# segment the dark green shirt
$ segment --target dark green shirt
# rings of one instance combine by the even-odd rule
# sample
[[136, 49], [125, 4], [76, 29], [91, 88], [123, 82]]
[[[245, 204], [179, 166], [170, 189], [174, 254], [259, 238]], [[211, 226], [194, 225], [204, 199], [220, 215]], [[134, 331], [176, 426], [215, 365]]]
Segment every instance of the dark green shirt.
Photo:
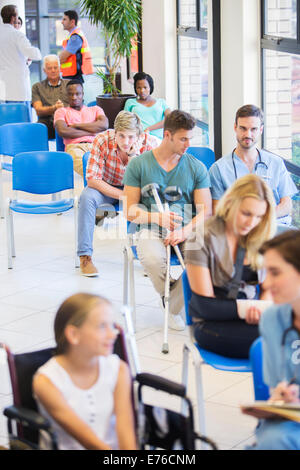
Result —
[[[49, 84], [48, 79], [43, 80], [43, 81], [35, 83], [32, 87], [32, 104], [40, 100], [43, 106], [53, 106], [59, 99], [63, 102], [65, 106], [68, 106], [68, 99], [66, 86], [69, 80], [61, 79], [57, 86], [53, 86]], [[51, 127], [53, 128], [53, 121], [54, 111], [52, 115], [46, 116], [42, 116], [38, 118], [38, 122], [45, 124], [48, 128]]]

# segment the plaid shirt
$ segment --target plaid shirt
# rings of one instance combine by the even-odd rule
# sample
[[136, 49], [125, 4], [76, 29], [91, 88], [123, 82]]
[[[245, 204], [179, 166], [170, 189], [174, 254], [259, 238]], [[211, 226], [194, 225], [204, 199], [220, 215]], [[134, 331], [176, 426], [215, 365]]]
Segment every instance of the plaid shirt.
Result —
[[[128, 162], [125, 165], [120, 157], [118, 146], [115, 139], [115, 131], [110, 129], [97, 135], [93, 142], [91, 151], [87, 166], [86, 176], [87, 180], [91, 179], [102, 180], [113, 186], [123, 186], [123, 178]], [[132, 150], [129, 155], [129, 159], [139, 155], [156, 147], [160, 144], [160, 140], [154, 136], [147, 133], [143, 133], [134, 145]]]

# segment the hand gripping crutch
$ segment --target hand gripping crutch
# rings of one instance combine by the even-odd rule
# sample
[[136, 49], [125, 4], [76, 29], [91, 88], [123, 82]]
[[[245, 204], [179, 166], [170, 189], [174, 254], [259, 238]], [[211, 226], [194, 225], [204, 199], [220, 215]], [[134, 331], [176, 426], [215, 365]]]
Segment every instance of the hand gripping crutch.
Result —
[[[168, 326], [169, 306], [170, 284], [170, 274], [171, 252], [171, 246], [167, 244], [166, 252], [167, 250], [167, 262], [165, 282], [164, 303], [164, 309], [165, 313], [164, 318], [164, 335], [162, 351], [165, 355], [169, 352], [168, 339]], [[159, 197], [158, 192], [159, 186], [155, 183], [151, 183], [142, 188], [142, 193], [144, 197], [150, 197], [152, 194], [154, 198], [159, 211], [164, 214], [165, 210], [161, 201]], [[182, 193], [178, 191], [178, 196], [175, 195], [174, 187], [172, 187], [172, 194], [166, 187], [165, 194], [165, 198], [171, 201], [180, 200]], [[175, 246], [175, 251], [182, 266], [185, 270], [183, 259], [179, 247]]]

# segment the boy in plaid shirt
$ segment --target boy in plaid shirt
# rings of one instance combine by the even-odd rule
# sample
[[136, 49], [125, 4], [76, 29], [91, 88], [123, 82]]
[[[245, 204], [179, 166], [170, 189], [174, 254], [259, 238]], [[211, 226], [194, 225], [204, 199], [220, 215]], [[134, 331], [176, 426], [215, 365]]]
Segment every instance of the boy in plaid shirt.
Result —
[[77, 252], [80, 259], [80, 264], [81, 274], [85, 276], [92, 277], [98, 276], [98, 270], [94, 265], [91, 258], [93, 250], [93, 236], [96, 212], [101, 205], [116, 204], [123, 194], [123, 177], [127, 166], [130, 159], [158, 146], [160, 141], [155, 137], [143, 132], [141, 123], [139, 118], [136, 114], [126, 111], [121, 111], [117, 116], [114, 125], [114, 129], [110, 129], [97, 135], [94, 140], [87, 166], [86, 176], [87, 184], [80, 197], [79, 204], [78, 237], [78, 248]]

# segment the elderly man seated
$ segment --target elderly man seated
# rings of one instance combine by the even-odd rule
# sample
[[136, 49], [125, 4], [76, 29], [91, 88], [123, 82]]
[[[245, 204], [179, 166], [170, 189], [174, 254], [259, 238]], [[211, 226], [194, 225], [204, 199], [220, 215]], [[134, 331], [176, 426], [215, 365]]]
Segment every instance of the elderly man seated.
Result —
[[114, 128], [99, 134], [94, 140], [86, 171], [87, 184], [82, 193], [79, 202], [78, 239], [78, 255], [80, 259], [81, 274], [90, 277], [98, 276], [98, 270], [94, 265], [91, 258], [93, 250], [93, 235], [95, 223], [95, 217], [97, 208], [104, 204], [115, 204], [123, 195], [123, 177], [129, 161], [134, 157], [138, 156], [144, 152], [151, 150], [159, 145], [160, 140], [154, 136], [143, 132], [140, 119], [136, 114], [126, 111], [121, 111], [115, 119]]
[[32, 104], [38, 116], [38, 122], [46, 125], [48, 129], [48, 138], [51, 139], [55, 138], [55, 132], [53, 123], [53, 119], [55, 111], [60, 108], [68, 105], [67, 84], [69, 80], [60, 79], [60, 62], [57, 55], [52, 54], [44, 57], [43, 62], [43, 70], [46, 75], [46, 79], [36, 83], [32, 87]]
[[88, 107], [83, 104], [83, 98], [84, 96], [82, 83], [79, 80], [75, 79], [69, 81], [67, 85], [67, 91], [69, 106], [57, 109], [54, 115], [54, 125], [58, 133], [63, 139], [65, 146], [65, 151], [72, 156], [74, 163], [74, 169], [78, 174], [83, 175], [82, 156], [87, 152], [91, 150], [93, 141], [96, 135], [100, 132], [108, 128], [108, 120], [102, 108], [96, 106]]

